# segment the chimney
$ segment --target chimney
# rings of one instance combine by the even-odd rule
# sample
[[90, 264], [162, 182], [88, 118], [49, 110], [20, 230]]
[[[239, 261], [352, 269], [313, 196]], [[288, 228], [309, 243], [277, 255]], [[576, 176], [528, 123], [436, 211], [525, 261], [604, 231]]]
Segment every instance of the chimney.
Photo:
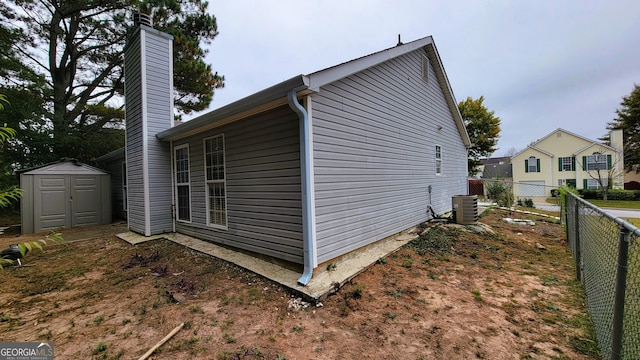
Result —
[[133, 21], [135, 26], [138, 27], [141, 25], [146, 25], [144, 26], [152, 27], [152, 20], [151, 15], [139, 12], [133, 14]]
[[173, 57], [172, 45], [173, 37], [150, 27], [151, 23], [149, 15], [143, 14], [136, 14], [133, 19], [138, 26], [129, 40], [125, 52], [125, 121], [126, 125], [125, 154], [127, 175], [128, 226], [130, 230], [147, 236], [155, 235], [173, 231], [172, 200], [172, 179], [170, 153], [170, 144], [158, 140], [156, 134], [171, 127], [173, 119]]

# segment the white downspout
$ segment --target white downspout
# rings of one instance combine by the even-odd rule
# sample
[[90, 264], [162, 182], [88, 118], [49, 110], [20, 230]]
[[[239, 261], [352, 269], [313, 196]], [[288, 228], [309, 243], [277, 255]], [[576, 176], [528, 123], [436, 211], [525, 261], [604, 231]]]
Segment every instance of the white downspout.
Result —
[[289, 92], [287, 97], [289, 106], [299, 116], [300, 138], [301, 183], [302, 194], [303, 250], [304, 270], [302, 275], [297, 281], [302, 285], [307, 285], [310, 281], [313, 274], [313, 270], [317, 265], [315, 235], [313, 223], [314, 223], [314, 203], [312, 167], [312, 137], [309, 115], [303, 106], [298, 102], [296, 92], [297, 91], [293, 90]]
[[[174, 159], [174, 143], [172, 140], [170, 143], [170, 158], [171, 180], [171, 201], [172, 223], [172, 232], [175, 233], [176, 231], [177, 207], [176, 200], [176, 170], [174, 164], [175, 164]], [[191, 194], [189, 191], [189, 198]], [[188, 200], [191, 202], [191, 199]]]

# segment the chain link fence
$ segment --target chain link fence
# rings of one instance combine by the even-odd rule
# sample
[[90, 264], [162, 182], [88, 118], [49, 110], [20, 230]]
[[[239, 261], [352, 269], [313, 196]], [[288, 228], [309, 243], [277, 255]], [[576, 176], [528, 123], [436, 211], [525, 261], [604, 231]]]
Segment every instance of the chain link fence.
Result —
[[475, 180], [469, 180], [469, 195], [478, 195], [480, 201], [507, 207], [516, 206], [534, 211], [538, 209], [553, 212], [560, 212], [560, 206], [557, 187], [544, 185], [544, 182], [514, 182], [510, 180], [480, 179]]
[[563, 221], [566, 226], [567, 238], [575, 258], [577, 278], [583, 282], [586, 292], [588, 307], [594, 324], [602, 359], [640, 359], [640, 246], [638, 242], [640, 230], [633, 225], [611, 215], [571, 193], [566, 193], [564, 197]]

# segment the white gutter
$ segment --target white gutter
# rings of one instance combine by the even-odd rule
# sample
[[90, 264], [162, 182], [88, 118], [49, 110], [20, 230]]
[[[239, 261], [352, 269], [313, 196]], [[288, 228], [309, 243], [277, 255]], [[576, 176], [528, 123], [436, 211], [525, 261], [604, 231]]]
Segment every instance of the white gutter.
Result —
[[287, 96], [289, 106], [298, 115], [300, 122], [300, 147], [302, 202], [303, 244], [303, 250], [304, 270], [302, 275], [297, 281], [302, 285], [307, 285], [310, 281], [313, 274], [313, 270], [317, 265], [316, 244], [314, 226], [315, 221], [314, 210], [314, 195], [313, 176], [312, 136], [309, 115], [304, 107], [298, 102], [295, 90], [291, 90]]

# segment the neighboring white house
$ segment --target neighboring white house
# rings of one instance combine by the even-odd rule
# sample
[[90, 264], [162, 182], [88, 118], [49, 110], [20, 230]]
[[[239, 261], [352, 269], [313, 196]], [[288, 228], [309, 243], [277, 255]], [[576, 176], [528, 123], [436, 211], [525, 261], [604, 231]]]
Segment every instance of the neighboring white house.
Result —
[[560, 128], [558, 128], [542, 138], [532, 143], [512, 157], [511, 161], [513, 168], [513, 181], [519, 184], [514, 190], [519, 197], [542, 197], [551, 195], [551, 190], [563, 185], [568, 185], [580, 189], [598, 189], [601, 182], [612, 188], [623, 188], [623, 157], [622, 130], [611, 131], [611, 146], [584, 137]]
[[299, 75], [187, 122], [173, 126], [172, 37], [141, 24], [129, 43], [125, 56], [126, 86], [126, 146], [124, 154], [115, 152], [100, 159], [113, 175], [116, 201], [127, 214], [129, 229], [146, 236], [173, 231], [303, 265], [304, 269], [299, 282], [306, 285], [318, 265], [430, 219], [426, 209], [431, 204], [438, 213], [450, 210], [452, 195], [467, 194], [467, 151], [470, 141], [433, 39], [426, 37], [306, 75]]

